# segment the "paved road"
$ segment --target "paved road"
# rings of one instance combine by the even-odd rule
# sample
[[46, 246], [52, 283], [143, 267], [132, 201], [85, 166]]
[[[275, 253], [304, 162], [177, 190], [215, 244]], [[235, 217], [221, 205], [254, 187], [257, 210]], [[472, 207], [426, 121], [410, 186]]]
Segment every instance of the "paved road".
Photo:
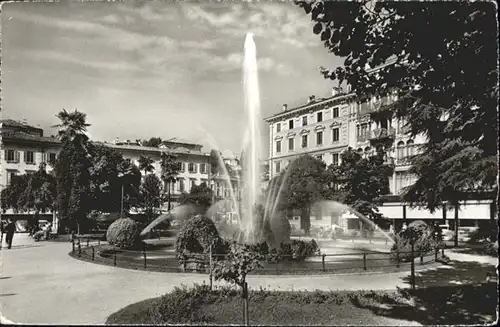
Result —
[[[189, 285], [196, 283], [208, 282], [207, 276], [194, 274], [178, 274], [138, 271], [94, 264], [71, 258], [68, 254], [71, 248], [70, 243], [44, 242], [34, 242], [25, 235], [15, 234], [13, 248], [9, 250], [4, 247], [1, 251], [0, 312], [5, 320], [1, 323], [10, 321], [33, 324], [102, 324], [110, 314], [129, 304], [161, 295], [182, 284]], [[264, 287], [268, 289], [287, 290], [360, 290], [365, 289], [380, 290], [408, 286], [401, 281], [408, 273], [399, 273], [377, 274], [297, 276], [249, 276], [248, 281], [250, 288]]]

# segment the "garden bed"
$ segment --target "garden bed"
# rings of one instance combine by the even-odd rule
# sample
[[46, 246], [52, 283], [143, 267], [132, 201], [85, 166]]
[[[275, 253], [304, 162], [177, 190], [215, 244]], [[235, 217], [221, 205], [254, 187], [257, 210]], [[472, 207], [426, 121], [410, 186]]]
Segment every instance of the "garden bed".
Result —
[[[400, 325], [465, 323], [470, 324], [486, 324], [494, 321], [496, 309], [496, 283], [477, 285], [465, 285], [441, 287], [432, 287], [414, 290], [376, 291], [297, 292], [249, 291], [249, 321], [253, 325]], [[159, 298], [151, 299], [130, 305], [109, 316], [105, 324], [210, 324], [221, 325], [242, 323], [242, 300], [238, 291], [225, 287], [211, 292], [207, 286], [196, 286], [191, 289], [178, 289]], [[485, 299], [481, 305], [470, 305], [477, 298]]]
[[[399, 267], [393, 262], [388, 262], [389, 259], [380, 257], [382, 255], [389, 257], [389, 254], [374, 253], [371, 260], [369, 254], [367, 257], [367, 268], [365, 271], [361, 252], [357, 253], [355, 258], [348, 258], [346, 254], [346, 260], [329, 262], [327, 256], [324, 270], [321, 260], [315, 262], [307, 261], [288, 261], [281, 264], [271, 264], [263, 263], [264, 268], [258, 268], [250, 273], [252, 275], [306, 275], [372, 273], [385, 273], [405, 271], [410, 271], [411, 262], [400, 262]], [[88, 247], [82, 242], [81, 253], [76, 247], [75, 252], [70, 252], [71, 256], [77, 259], [129, 269], [165, 272], [184, 272], [173, 251], [163, 255], [159, 255], [159, 249], [163, 247], [164, 250], [172, 248], [172, 244], [149, 244], [147, 248], [151, 251], [146, 250], [146, 259], [144, 262], [144, 254], [140, 251], [128, 251], [116, 250], [116, 262], [115, 259], [115, 251], [110, 245], [95, 245]], [[422, 264], [420, 264], [420, 258], [415, 260], [415, 271], [441, 266], [441, 262], [435, 262], [434, 254], [424, 256]], [[194, 271], [186, 270], [186, 272], [200, 273], [208, 276], [207, 270], [203, 269], [200, 271]]]

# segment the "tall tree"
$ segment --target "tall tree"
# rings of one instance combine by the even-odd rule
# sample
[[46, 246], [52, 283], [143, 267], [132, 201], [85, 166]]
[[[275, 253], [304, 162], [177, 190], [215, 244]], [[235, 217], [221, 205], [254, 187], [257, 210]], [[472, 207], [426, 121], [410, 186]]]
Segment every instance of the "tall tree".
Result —
[[389, 184], [389, 178], [393, 175], [394, 165], [384, 163], [384, 157], [383, 153], [378, 153], [368, 158], [364, 158], [358, 153], [350, 148], [341, 154], [341, 165], [329, 165], [324, 181], [326, 185], [324, 196], [325, 198], [338, 201], [349, 206], [370, 219], [380, 226], [383, 222], [382, 217], [377, 208], [382, 204], [382, 196], [386, 195], [390, 193]]
[[[91, 165], [90, 155], [87, 148], [88, 142], [88, 138], [85, 133], [89, 124], [86, 123], [86, 115], [80, 111], [69, 112], [64, 109], [56, 115], [62, 122], [55, 127], [59, 127], [58, 136], [62, 143], [61, 149], [56, 163], [57, 189], [58, 198], [57, 200], [59, 215], [69, 226], [72, 230], [80, 232], [80, 226], [84, 221], [90, 207], [90, 176], [89, 169]], [[58, 224], [61, 228], [65, 224]]]
[[311, 225], [310, 221], [311, 209], [314, 203], [322, 198], [324, 192], [325, 162], [309, 155], [303, 155], [296, 159], [288, 165], [285, 171], [281, 172], [281, 177], [278, 183], [270, 183], [269, 185], [275, 189], [271, 191], [277, 195], [283, 182], [282, 191], [277, 208], [281, 210], [300, 210], [301, 214], [301, 227], [308, 236]]
[[161, 178], [165, 186], [166, 190], [168, 204], [168, 208], [169, 212], [171, 208], [171, 191], [172, 185], [176, 182], [180, 169], [180, 163], [176, 161], [177, 157], [174, 154], [162, 152], [161, 157]]
[[311, 17], [315, 24], [312, 32], [319, 34], [327, 49], [333, 54], [344, 58], [344, 65], [333, 70], [322, 69], [324, 76], [340, 83], [347, 82], [362, 102], [372, 96], [382, 96], [395, 91], [399, 99], [395, 105], [387, 107], [405, 120], [411, 136], [424, 135], [428, 141], [412, 161], [412, 171], [418, 178], [417, 182], [406, 190], [404, 199], [414, 205], [422, 204], [433, 212], [447, 200], [455, 206], [455, 216], [458, 220], [458, 204], [472, 192], [497, 191], [496, 178], [498, 170], [496, 137], [498, 133], [497, 117], [498, 97], [498, 54], [496, 7], [492, 2], [393, 2], [383, 1], [339, 2], [315, 0], [311, 1], [296, 1]]
[[12, 176], [10, 183], [7, 187], [2, 190], [1, 195], [2, 200], [1, 205], [4, 212], [9, 209], [13, 209], [15, 213], [16, 212], [24, 210], [24, 204], [21, 200], [25, 192], [28, 187], [29, 181], [29, 175], [26, 174], [22, 175], [18, 175]]
[[122, 192], [123, 202], [123, 206], [121, 210], [125, 212], [130, 210], [131, 207], [139, 206], [140, 195], [141, 175], [139, 168], [133, 164], [130, 160], [126, 159], [119, 164], [118, 169], [118, 175]]
[[150, 172], [154, 171], [154, 165], [153, 167], [154, 160], [150, 157], [141, 155], [139, 158], [139, 169], [144, 171], [144, 172], [146, 176], [148, 172]]
[[[109, 147], [98, 144], [91, 144], [89, 147], [92, 159], [92, 167], [90, 168], [91, 180], [91, 196], [92, 200], [91, 207], [93, 211], [110, 213], [115, 212], [120, 212], [122, 195], [121, 193], [123, 185], [125, 207], [130, 207], [129, 200], [137, 197], [137, 191], [140, 185], [140, 172], [137, 167], [135, 169], [130, 162], [124, 159], [121, 153]], [[127, 166], [135, 176], [128, 184], [124, 183], [126, 179], [118, 174], [126, 175], [131, 175], [127, 171]]]
[[140, 188], [141, 207], [143, 207], [148, 218], [149, 219], [153, 218], [155, 215], [157, 207], [158, 209], [161, 205], [161, 191], [162, 187], [161, 180], [154, 174], [150, 174], [145, 177], [143, 182]]

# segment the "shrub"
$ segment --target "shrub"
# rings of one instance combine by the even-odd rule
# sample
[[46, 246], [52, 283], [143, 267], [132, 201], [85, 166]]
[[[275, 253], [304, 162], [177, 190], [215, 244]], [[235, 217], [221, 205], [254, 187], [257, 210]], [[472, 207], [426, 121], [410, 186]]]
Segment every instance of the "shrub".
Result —
[[487, 240], [484, 244], [484, 250], [486, 254], [493, 256], [498, 256], [498, 241], [492, 242]]
[[184, 256], [194, 253], [199, 253], [206, 254], [210, 252], [210, 246], [213, 244], [212, 250], [214, 254], [223, 254], [227, 245], [220, 237], [216, 227], [212, 220], [202, 215], [197, 215], [185, 221], [187, 222], [182, 227], [176, 239], [176, 250], [178, 258], [180, 259]]
[[107, 230], [106, 237], [109, 244], [117, 247], [121, 249], [130, 249], [141, 248], [142, 244], [140, 237], [140, 233], [141, 231], [139, 225], [133, 220], [129, 218], [120, 218], [111, 224]]
[[434, 235], [434, 229], [422, 221], [414, 221], [408, 225], [407, 229], [400, 232], [395, 238], [395, 242], [391, 249], [392, 253], [399, 252], [399, 258], [404, 261], [411, 260], [411, 242], [414, 241], [414, 251], [415, 256], [419, 256], [422, 253], [427, 253], [436, 249], [439, 245], [439, 244]]
[[208, 322], [208, 317], [201, 315], [197, 309], [201, 307], [205, 302], [207, 297], [210, 293], [210, 288], [206, 285], [196, 285], [192, 288], [188, 289], [184, 286], [181, 288], [177, 287], [170, 293], [163, 295], [156, 305], [149, 310], [149, 314], [151, 318], [151, 323], [155, 325], [166, 324], [177, 324], [197, 322]]

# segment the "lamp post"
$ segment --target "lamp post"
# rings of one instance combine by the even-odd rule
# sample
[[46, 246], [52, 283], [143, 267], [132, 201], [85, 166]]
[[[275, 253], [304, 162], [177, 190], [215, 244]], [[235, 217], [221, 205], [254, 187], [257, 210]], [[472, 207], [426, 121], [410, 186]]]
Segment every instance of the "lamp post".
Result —
[[120, 179], [121, 183], [121, 190], [120, 207], [120, 218], [123, 218], [124, 204], [124, 178], [126, 175], [125, 173], [121, 172], [118, 173], [118, 178]]

